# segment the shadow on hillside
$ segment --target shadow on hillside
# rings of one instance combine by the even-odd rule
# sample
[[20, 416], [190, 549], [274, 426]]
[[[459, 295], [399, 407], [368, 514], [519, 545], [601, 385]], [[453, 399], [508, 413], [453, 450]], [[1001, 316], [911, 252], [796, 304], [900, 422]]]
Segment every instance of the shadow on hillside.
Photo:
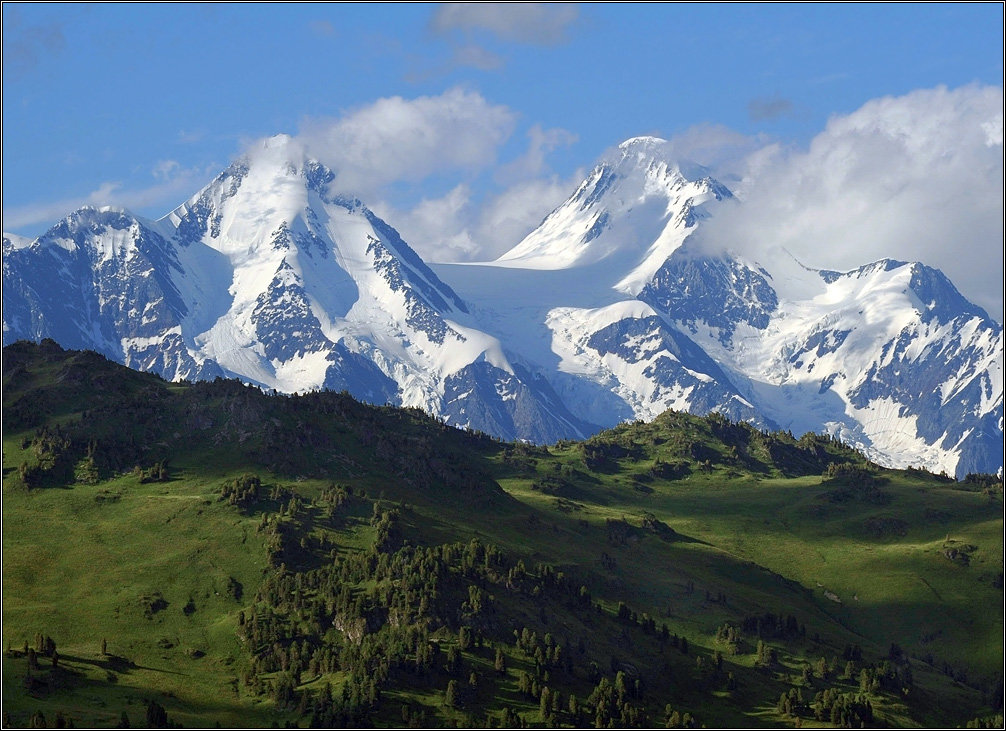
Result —
[[144, 670], [168, 674], [184, 676], [188, 674], [182, 672], [147, 666], [139, 665], [132, 661], [120, 656], [110, 654], [99, 658], [78, 656], [60, 653], [61, 660], [66, 662], [92, 666], [107, 671], [118, 673], [127, 673], [137, 670]]

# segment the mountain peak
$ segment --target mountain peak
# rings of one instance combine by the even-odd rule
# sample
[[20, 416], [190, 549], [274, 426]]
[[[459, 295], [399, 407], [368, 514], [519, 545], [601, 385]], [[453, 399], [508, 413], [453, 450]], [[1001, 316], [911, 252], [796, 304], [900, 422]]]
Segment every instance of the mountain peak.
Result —
[[302, 163], [306, 155], [304, 145], [288, 134], [277, 134], [260, 140], [251, 146], [246, 156], [254, 159], [258, 156], [268, 154], [273, 160], [285, 160], [292, 163]]
[[31, 245], [35, 239], [30, 237], [26, 237], [4, 231], [2, 235], [5, 251], [8, 247], [15, 249], [25, 248]]
[[631, 137], [618, 145], [619, 149], [627, 151], [631, 149], [650, 148], [662, 146], [668, 144], [665, 139], [653, 136], [644, 136]]
[[266, 138], [262, 141], [262, 145], [267, 148], [278, 148], [287, 147], [295, 140], [289, 135], [284, 133], [280, 133]]
[[245, 173], [250, 173], [252, 177], [267, 179], [299, 178], [304, 177], [306, 170], [317, 163], [309, 158], [305, 146], [298, 139], [286, 134], [280, 134], [261, 139], [251, 145], [234, 165]]
[[707, 215], [702, 206], [709, 201], [732, 197], [730, 191], [711, 178], [704, 167], [675, 159], [671, 143], [658, 137], [642, 136], [626, 140], [604, 157], [567, 201], [549, 215], [538, 228], [496, 261], [501, 266], [550, 270], [587, 266], [605, 262], [598, 272], [606, 287], [636, 295], [671, 253], [681, 246], [698, 221]]
[[628, 174], [632, 170], [638, 168], [646, 169], [656, 163], [665, 165], [669, 170], [675, 167], [670, 143], [662, 138], [647, 136], [641, 136], [628, 139], [620, 144], [602, 160], [602, 164], [612, 165], [624, 174]]
[[706, 167], [689, 159], [684, 158], [676, 152], [672, 143], [662, 138], [651, 136], [639, 136], [627, 140], [618, 145], [617, 153], [609, 155], [606, 162], [615, 167], [622, 176], [632, 175], [637, 170], [669, 179], [676, 178], [691, 182], [696, 182], [708, 179], [712, 181], [712, 171]]
[[83, 206], [67, 215], [39, 237], [39, 241], [50, 242], [56, 240], [73, 240], [79, 245], [83, 245], [84, 241], [99, 238], [107, 231], [124, 232], [138, 225], [138, 219], [125, 209], [113, 206]]

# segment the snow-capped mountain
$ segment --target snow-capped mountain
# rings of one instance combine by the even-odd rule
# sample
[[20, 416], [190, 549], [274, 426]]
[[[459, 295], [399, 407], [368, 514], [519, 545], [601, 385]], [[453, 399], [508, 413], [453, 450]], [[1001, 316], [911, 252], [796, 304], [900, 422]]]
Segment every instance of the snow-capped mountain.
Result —
[[[740, 258], [723, 257], [710, 265], [673, 256], [640, 296], [655, 307], [679, 329], [686, 332], [731, 375], [743, 394], [767, 420], [796, 432], [825, 431], [859, 447], [880, 463], [897, 467], [921, 466], [962, 476], [968, 472], [1001, 470], [1003, 454], [1002, 328], [982, 310], [964, 299], [943, 274], [922, 264], [882, 260], [845, 273], [809, 269], [782, 251], [767, 267], [745, 265]], [[726, 268], [742, 270], [727, 277]]]
[[743, 242], [703, 241], [703, 222], [725, 206], [742, 205], [707, 170], [672, 159], [663, 140], [635, 137], [601, 161], [571, 196], [516, 246], [493, 263], [426, 265], [392, 228], [359, 201], [331, 194], [332, 171], [306, 158], [288, 137], [267, 140], [168, 216], [153, 222], [113, 209], [81, 209], [34, 241], [4, 234], [4, 341], [52, 337], [66, 347], [95, 349], [125, 364], [176, 379], [233, 376], [285, 392], [323, 388], [344, 389], [370, 402], [417, 406], [456, 425], [538, 442], [579, 437], [626, 419], [650, 419], [669, 407], [697, 413], [718, 412], [769, 428], [830, 432], [893, 467], [915, 465], [955, 473], [1000, 471], [1003, 463], [1002, 328], [960, 294], [942, 274], [921, 264], [882, 261], [845, 273], [815, 270], [781, 250], [756, 262], [743, 251]]
[[146, 221], [119, 210], [81, 208], [31, 243], [4, 237], [4, 341], [51, 337], [66, 347], [94, 349], [130, 366], [179, 380], [232, 376], [287, 393], [322, 388], [346, 390], [367, 401], [419, 407], [457, 423], [508, 437], [550, 442], [560, 436], [585, 434], [597, 427], [572, 419], [546, 385], [510, 360], [500, 341], [478, 330], [459, 296], [438, 278], [392, 228], [360, 202], [328, 194], [333, 172], [301, 155], [288, 137], [273, 137], [227, 169], [199, 193], [160, 221]]
[[[610, 157], [594, 168], [569, 199], [547, 217], [541, 225], [494, 263], [499, 266], [527, 269], [553, 270], [597, 266], [614, 276], [611, 285], [616, 291], [632, 295], [638, 294], [671, 253], [681, 246], [699, 221], [709, 215], [706, 204], [733, 197], [729, 190], [709, 176], [708, 171], [696, 165], [672, 161], [664, 158], [667, 142], [653, 137], [639, 137], [624, 141]], [[597, 282], [596, 274], [590, 281]]]
[[651, 419], [669, 407], [704, 414], [714, 410], [734, 418], [770, 426], [733, 384], [731, 377], [681, 330], [673, 328], [657, 309], [637, 297], [672, 254], [679, 250], [716, 205], [733, 196], [700, 166], [678, 164], [663, 157], [667, 143], [654, 137], [630, 139], [594, 168], [574, 193], [515, 247], [488, 265], [440, 265], [435, 268], [471, 302], [485, 329], [546, 368], [553, 386], [573, 412], [588, 422], [610, 425], [625, 418]]
[[[703, 169], [670, 161], [663, 140], [635, 137], [598, 165], [570, 198], [525, 239], [495, 262], [480, 266], [440, 265], [435, 269], [470, 301], [488, 331], [549, 367], [550, 379], [572, 413], [586, 420], [607, 424], [614, 418], [651, 418], [668, 407], [702, 414], [713, 410], [766, 427], [830, 433], [859, 447], [877, 461], [890, 466], [920, 466], [961, 476], [972, 471], [1001, 471], [1003, 462], [1002, 327], [965, 299], [941, 273], [921, 264], [882, 261], [845, 273], [814, 270], [780, 249], [766, 261], [754, 262], [744, 255], [741, 242], [703, 241], [702, 222], [724, 205], [742, 205]], [[510, 295], [522, 282], [527, 295], [517, 302]]]

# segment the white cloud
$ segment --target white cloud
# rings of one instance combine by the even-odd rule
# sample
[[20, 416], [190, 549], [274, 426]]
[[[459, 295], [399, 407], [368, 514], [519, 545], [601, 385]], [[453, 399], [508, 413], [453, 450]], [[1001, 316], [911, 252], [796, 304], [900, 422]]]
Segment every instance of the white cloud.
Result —
[[431, 262], [470, 261], [486, 261], [494, 259], [515, 245], [541, 222], [543, 218], [568, 197], [585, 174], [579, 169], [566, 181], [554, 176], [520, 181], [496, 193], [476, 198], [468, 184], [457, 185], [441, 198], [425, 199], [410, 209], [398, 209], [385, 201], [372, 206], [376, 213], [392, 224], [424, 259]]
[[479, 214], [478, 240], [480, 244], [479, 257], [484, 260], [494, 259], [514, 246], [542, 222], [543, 218], [568, 198], [585, 175], [585, 170], [577, 170], [565, 180], [556, 176], [527, 180], [517, 183], [486, 201]]
[[470, 259], [480, 247], [472, 238], [471, 227], [473, 209], [470, 187], [462, 183], [440, 198], [424, 199], [409, 210], [397, 210], [390, 203], [382, 202], [373, 206], [375, 212], [395, 227], [409, 244], [427, 261], [461, 261]]
[[446, 33], [457, 30], [468, 32], [477, 30], [488, 32], [505, 41], [545, 45], [551, 45], [564, 42], [569, 28], [577, 19], [579, 12], [575, 3], [516, 3], [443, 3], [437, 9], [431, 21], [432, 28], [437, 32]]
[[[527, 131], [528, 146], [522, 155], [500, 166], [494, 180], [503, 189], [485, 191], [486, 185], [472, 185], [480, 176], [496, 168], [500, 149], [511, 138], [518, 115], [504, 106], [489, 104], [479, 93], [454, 88], [441, 95], [407, 100], [400, 97], [385, 98], [333, 120], [308, 120], [293, 144], [302, 146], [305, 154], [326, 164], [336, 172], [333, 190], [360, 197], [397, 229], [422, 256], [431, 261], [489, 260], [513, 246], [572, 191], [579, 179], [561, 182], [552, 175], [545, 159], [552, 150], [575, 142], [576, 136], [565, 130], [534, 126]], [[451, 178], [458, 182], [440, 197], [427, 196], [411, 207], [394, 200], [392, 188], [403, 183], [428, 185]], [[264, 154], [258, 145], [254, 154]]]
[[479, 93], [455, 88], [437, 96], [427, 96], [409, 100], [398, 97], [384, 98], [334, 120], [310, 120], [304, 123], [299, 138], [310, 154], [337, 172], [335, 186], [338, 190], [365, 196], [393, 182], [403, 181], [416, 182], [435, 174], [480, 170], [495, 163], [499, 147], [511, 136], [518, 115], [505, 106], [489, 104]]
[[537, 124], [528, 129], [527, 136], [529, 141], [528, 148], [524, 155], [502, 166], [496, 174], [496, 178], [501, 182], [521, 180], [542, 175], [548, 170], [545, 160], [547, 154], [560, 147], [571, 145], [579, 139], [576, 135], [564, 129], [558, 128], [543, 130], [541, 126]]
[[82, 196], [47, 202], [4, 208], [2, 214], [4, 230], [15, 230], [39, 224], [50, 224], [82, 206], [113, 206], [135, 211], [164, 204], [177, 205], [192, 194], [200, 186], [206, 182], [209, 172], [196, 168], [182, 169], [176, 161], [161, 161], [151, 172], [152, 176], [160, 182], [150, 186], [135, 188], [124, 188], [120, 181], [104, 181], [94, 190]]
[[833, 117], [807, 149], [787, 149], [777, 144], [764, 147], [747, 158], [747, 174], [738, 192], [744, 203], [710, 222], [705, 240], [757, 257], [783, 246], [809, 266], [845, 270], [885, 257], [924, 263], [942, 270], [966, 296], [1003, 321], [1003, 154], [1002, 143], [1003, 89], [972, 85], [953, 90], [942, 87], [873, 100], [851, 114]]
[[[396, 228], [421, 255], [431, 261], [486, 260], [512, 247], [574, 189], [579, 179], [561, 182], [553, 176], [545, 160], [552, 150], [576, 142], [576, 136], [565, 130], [532, 126], [527, 132], [528, 145], [523, 154], [498, 167], [498, 155], [516, 127], [517, 114], [504, 106], [490, 104], [479, 93], [455, 88], [440, 95], [409, 100], [398, 97], [381, 99], [335, 119], [305, 121], [298, 138], [284, 142], [282, 154], [303, 154], [325, 163], [337, 174], [332, 190], [359, 197]], [[441, 196], [426, 196], [414, 205], [401, 203], [403, 183], [434, 190], [448, 180], [454, 185]], [[249, 145], [248, 155], [272, 155], [268, 144]], [[495, 191], [485, 178], [494, 169]]]

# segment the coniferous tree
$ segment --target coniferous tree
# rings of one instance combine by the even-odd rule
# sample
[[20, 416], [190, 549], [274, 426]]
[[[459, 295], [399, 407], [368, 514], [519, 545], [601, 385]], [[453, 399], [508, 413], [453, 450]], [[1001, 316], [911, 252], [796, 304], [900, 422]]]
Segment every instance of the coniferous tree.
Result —
[[495, 653], [494, 668], [497, 673], [501, 675], [506, 675], [506, 664], [505, 657], [501, 649], [497, 648]]
[[458, 691], [457, 680], [451, 679], [448, 683], [445, 694], [445, 705], [449, 707], [457, 707], [459, 699], [458, 696]]
[[152, 699], [147, 706], [146, 711], [146, 726], [150, 728], [165, 728], [169, 725], [167, 712], [165, 708]]

